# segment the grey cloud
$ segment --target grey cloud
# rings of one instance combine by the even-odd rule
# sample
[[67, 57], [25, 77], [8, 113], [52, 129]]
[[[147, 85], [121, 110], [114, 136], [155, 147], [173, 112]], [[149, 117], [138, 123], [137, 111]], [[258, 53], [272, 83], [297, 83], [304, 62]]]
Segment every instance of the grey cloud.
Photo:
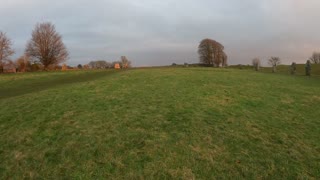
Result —
[[118, 60], [122, 54], [128, 56], [137, 66], [144, 65], [160, 65], [186, 62], [190, 63], [198, 61], [197, 48], [199, 41], [204, 38], [213, 38], [223, 43], [229, 56], [229, 64], [250, 63], [253, 57], [260, 57], [266, 60], [269, 56], [280, 56], [286, 64], [292, 61], [303, 63], [313, 51], [320, 50], [320, 36], [316, 36], [320, 26], [315, 21], [320, 18], [320, 13], [317, 8], [320, 4], [318, 0], [258, 0], [201, 0], [197, 1], [191, 0], [165, 0], [161, 1], [153, 0], [98, 0], [94, 1], [80, 0], [51, 1], [47, 0], [5, 0], [0, 7], [0, 30], [5, 31], [14, 40], [14, 47], [17, 51], [16, 56], [20, 56], [23, 52], [25, 45], [30, 37], [35, 24], [39, 22], [49, 21], [55, 24], [57, 29], [62, 35], [70, 53], [69, 63], [74, 65], [96, 59]]

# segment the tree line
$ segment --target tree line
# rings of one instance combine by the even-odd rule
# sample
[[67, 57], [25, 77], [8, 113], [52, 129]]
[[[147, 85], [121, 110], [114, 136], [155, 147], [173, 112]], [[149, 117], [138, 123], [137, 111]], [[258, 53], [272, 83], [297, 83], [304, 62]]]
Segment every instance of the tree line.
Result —
[[[49, 22], [37, 24], [32, 32], [31, 38], [27, 44], [24, 55], [18, 58], [15, 62], [11, 61], [10, 57], [15, 53], [11, 46], [12, 46], [12, 42], [6, 35], [6, 34], [0, 31], [0, 72], [2, 72], [4, 65], [14, 66], [17, 67], [22, 71], [30, 70], [30, 71], [42, 69], [46, 70], [49, 69], [61, 69], [60, 64], [66, 61], [70, 57], [67, 49], [62, 40], [62, 36], [57, 32], [54, 25]], [[207, 66], [218, 67], [226, 67], [228, 64], [228, 56], [224, 51], [224, 47], [219, 41], [207, 38], [201, 41], [198, 47], [198, 51], [200, 63]], [[124, 56], [122, 56], [120, 61], [109, 62], [104, 60], [100, 60], [92, 61], [85, 65], [80, 64], [75, 68], [82, 69], [82, 68], [89, 69], [101, 69], [112, 68], [117, 65], [121, 68], [127, 68], [131, 67], [131, 62]], [[311, 63], [320, 64], [320, 53], [314, 52], [306, 64], [306, 69], [311, 69]], [[272, 67], [272, 72], [276, 72], [277, 66], [282, 63], [279, 57], [272, 57], [267, 61]], [[253, 58], [252, 64], [257, 72], [260, 68], [261, 64], [260, 58]], [[292, 69], [295, 70], [295, 63], [292, 63]]]
[[[62, 66], [60, 64], [65, 62], [69, 58], [69, 54], [67, 49], [65, 45], [62, 40], [62, 36], [57, 32], [55, 26], [49, 22], [43, 23], [38, 23], [35, 27], [31, 35], [31, 39], [27, 43], [24, 54], [13, 62], [10, 58], [15, 52], [12, 48], [12, 41], [7, 37], [6, 33], [0, 31], [0, 73], [3, 72], [6, 67], [17, 69], [22, 72], [29, 71], [45, 70], [56, 69], [61, 69]], [[85, 68], [99, 69], [106, 68], [112, 68], [114, 64], [119, 64], [121, 68], [127, 68], [131, 67], [131, 62], [124, 56], [122, 56], [120, 61], [117, 61], [110, 63], [106, 61], [92, 61], [88, 64], [82, 66], [80, 63], [76, 68], [80, 69]], [[68, 68], [72, 68], [63, 64]]]
[[[219, 42], [215, 40], [206, 38], [201, 41], [198, 47], [198, 51], [200, 63], [207, 66], [218, 67], [226, 67], [228, 64], [227, 60], [229, 59], [224, 51], [224, 46]], [[320, 64], [320, 53], [318, 52], [314, 52], [310, 58], [306, 61], [305, 67], [306, 75], [310, 76], [311, 72], [311, 64]], [[281, 63], [281, 59], [278, 57], [270, 57], [272, 58], [268, 59], [268, 64], [272, 67], [272, 71], [274, 74], [277, 70], [277, 65], [278, 67]], [[254, 58], [252, 61], [253, 68], [258, 72], [261, 66], [261, 62], [259, 58]], [[293, 62], [290, 67], [290, 70], [291, 74], [295, 74], [297, 67], [296, 69], [296, 64], [297, 63]]]
[[67, 60], [69, 56], [67, 49], [62, 40], [62, 36], [57, 32], [54, 25], [48, 22], [46, 23], [41, 23], [36, 25], [34, 30], [32, 31], [31, 38], [27, 43], [24, 55], [18, 58], [15, 62], [11, 61], [10, 56], [15, 53], [11, 46], [12, 46], [12, 41], [7, 37], [5, 33], [0, 32], [0, 67], [2, 71], [5, 65], [13, 66], [17, 66], [22, 71], [29, 69], [34, 70], [42, 67], [45, 70], [50, 69], [54, 67]]
[[[120, 61], [116, 61], [110, 62], [103, 60], [91, 61], [87, 64], [88, 68], [95, 69], [103, 69], [114, 68], [116, 64], [119, 64], [120, 68], [124, 69], [132, 67], [131, 65], [131, 61], [128, 60], [126, 56], [121, 56], [121, 57]], [[79, 64], [78, 67], [79, 69], [81, 66], [81, 64]]]

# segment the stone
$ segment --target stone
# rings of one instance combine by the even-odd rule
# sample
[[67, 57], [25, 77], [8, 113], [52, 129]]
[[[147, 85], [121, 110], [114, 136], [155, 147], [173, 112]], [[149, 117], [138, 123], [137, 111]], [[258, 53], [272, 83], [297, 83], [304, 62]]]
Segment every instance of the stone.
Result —
[[293, 62], [290, 67], [290, 71], [293, 76], [296, 72], [296, 64], [297, 63]]
[[308, 60], [305, 66], [306, 74], [306, 76], [311, 76], [311, 64], [310, 60]]

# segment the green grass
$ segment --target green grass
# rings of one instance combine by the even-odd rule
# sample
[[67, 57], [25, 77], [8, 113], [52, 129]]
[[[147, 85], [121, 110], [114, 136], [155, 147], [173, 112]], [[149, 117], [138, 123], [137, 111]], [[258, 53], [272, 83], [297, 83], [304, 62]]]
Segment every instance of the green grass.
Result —
[[110, 70], [108, 71], [75, 71], [71, 73], [69, 72], [41, 72], [21, 74], [17, 74], [13, 75], [11, 74], [7, 74], [1, 75], [0, 81], [1, 85], [0, 92], [0, 98], [9, 98], [9, 97], [21, 95], [48, 89], [65, 85], [70, 84], [83, 82], [90, 81], [103, 77], [108, 73], [115, 73], [115, 71]]
[[24, 178], [59, 179], [229, 179], [320, 179], [320, 78], [262, 73], [245, 70], [202, 68], [162, 68], [160, 69], [138, 69], [127, 71], [88, 71], [66, 72], [32, 73], [0, 76], [0, 179], [20, 179]]

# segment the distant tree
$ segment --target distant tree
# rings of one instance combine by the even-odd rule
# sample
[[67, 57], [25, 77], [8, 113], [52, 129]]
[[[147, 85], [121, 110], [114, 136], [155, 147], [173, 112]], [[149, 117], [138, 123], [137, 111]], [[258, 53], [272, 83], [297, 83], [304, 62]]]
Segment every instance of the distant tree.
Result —
[[31, 69], [31, 65], [28, 57], [24, 55], [24, 56], [19, 57], [16, 61], [15, 63], [20, 73], [21, 72], [25, 72]]
[[69, 69], [67, 65], [67, 64], [64, 63], [62, 66], [61, 70], [63, 71], [67, 71]]
[[259, 71], [261, 64], [261, 62], [259, 58], [255, 58], [252, 60], [252, 64], [255, 70], [255, 71]]
[[114, 67], [112, 63], [113, 62], [107, 62], [107, 68], [113, 68]]
[[10, 60], [6, 60], [3, 64], [4, 68], [3, 67], [3, 71], [7, 72], [16, 73], [17, 71], [17, 65], [14, 61]]
[[88, 64], [88, 66], [92, 69], [103, 69], [110, 68], [112, 67], [112, 63], [107, 62], [107, 61], [102, 60], [99, 60], [95, 61], [90, 61]]
[[95, 61], [96, 65], [96, 68], [99, 69], [103, 69], [107, 68], [107, 62], [103, 60], [97, 60], [99, 61]]
[[222, 67], [227, 67], [228, 66], [228, 62], [226, 61], [228, 61], [228, 57], [225, 52], [222, 52]]
[[36, 62], [32, 63], [34, 64], [31, 64], [31, 71], [35, 72], [33, 71], [39, 71], [41, 68], [42, 70], [42, 66]]
[[310, 63], [319, 64], [320, 64], [320, 52], [314, 52], [310, 58], [308, 59], [312, 62]]
[[293, 76], [296, 72], [296, 64], [297, 63], [293, 62], [290, 67], [290, 72]]
[[272, 72], [275, 73], [276, 71], [276, 67], [281, 64], [281, 61], [279, 57], [271, 57], [268, 61], [268, 62], [272, 67]]
[[12, 44], [11, 40], [7, 37], [5, 33], [0, 31], [0, 72], [4, 71], [3, 70], [3, 66], [5, 62], [6, 61], [10, 60], [9, 58], [15, 53], [13, 49], [11, 48]]
[[131, 61], [130, 61], [125, 57], [127, 56], [121, 56], [121, 59], [120, 64], [121, 68], [125, 68], [124, 69], [132, 67], [131, 66]]
[[96, 64], [95, 61], [90, 61], [88, 64], [89, 68], [94, 69], [96, 68]]
[[85, 70], [89, 69], [89, 65], [87, 64], [85, 65], [83, 65], [83, 69], [87, 69]]
[[308, 59], [305, 66], [306, 76], [311, 76], [311, 61], [309, 60]]
[[32, 37], [30, 41], [28, 43], [25, 51], [28, 56], [35, 61], [42, 63], [44, 67], [44, 69], [47, 69], [49, 65], [54, 65], [59, 64], [66, 61], [68, 57], [68, 52], [62, 40], [62, 36], [58, 33], [57, 32], [54, 25], [50, 23], [40, 23], [42, 24], [37, 24], [35, 28], [32, 33]]
[[78, 64], [77, 68], [80, 69], [82, 69], [83, 68], [81, 64]]
[[199, 47], [198, 48], [198, 52], [200, 59], [200, 63], [207, 64], [205, 65], [210, 65], [214, 66], [219, 67], [222, 62], [222, 64], [223, 66], [227, 64], [227, 56], [224, 52], [224, 46], [218, 42], [214, 40], [210, 39], [203, 39], [200, 43]]
[[62, 66], [60, 65], [56, 65], [52, 66], [52, 69], [55, 70], [61, 70], [62, 68]]
[[176, 63], [172, 63], [172, 66], [177, 66], [177, 64]]

